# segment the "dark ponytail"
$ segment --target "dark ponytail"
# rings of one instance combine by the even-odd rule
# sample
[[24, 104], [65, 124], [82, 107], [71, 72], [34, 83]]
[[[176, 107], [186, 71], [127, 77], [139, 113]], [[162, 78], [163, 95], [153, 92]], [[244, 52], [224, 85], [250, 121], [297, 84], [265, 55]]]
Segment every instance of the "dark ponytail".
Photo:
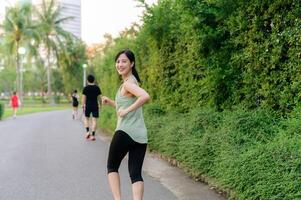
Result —
[[132, 73], [138, 82], [140, 83], [141, 81], [140, 79], [137, 71], [135, 65], [136, 61], [135, 63], [135, 57], [134, 53], [130, 50], [128, 49], [127, 49], [120, 51], [115, 57], [115, 62], [116, 62], [118, 58], [121, 54], [125, 54], [130, 61], [130, 62], [134, 62], [134, 64], [132, 68]]

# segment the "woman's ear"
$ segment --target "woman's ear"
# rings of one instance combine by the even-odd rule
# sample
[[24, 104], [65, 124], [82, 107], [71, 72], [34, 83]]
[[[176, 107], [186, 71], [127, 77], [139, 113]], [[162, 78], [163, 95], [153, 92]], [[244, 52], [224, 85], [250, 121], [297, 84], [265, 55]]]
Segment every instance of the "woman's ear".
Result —
[[131, 64], [131, 69], [133, 67], [135, 63], [133, 61]]

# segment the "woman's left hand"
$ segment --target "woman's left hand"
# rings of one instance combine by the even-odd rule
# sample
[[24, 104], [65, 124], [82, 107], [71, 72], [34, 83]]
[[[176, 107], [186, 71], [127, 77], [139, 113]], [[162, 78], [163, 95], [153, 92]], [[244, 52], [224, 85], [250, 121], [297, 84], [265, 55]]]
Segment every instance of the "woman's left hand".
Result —
[[128, 113], [129, 112], [125, 109], [121, 108], [117, 111], [117, 115], [120, 117], [123, 117], [127, 115]]

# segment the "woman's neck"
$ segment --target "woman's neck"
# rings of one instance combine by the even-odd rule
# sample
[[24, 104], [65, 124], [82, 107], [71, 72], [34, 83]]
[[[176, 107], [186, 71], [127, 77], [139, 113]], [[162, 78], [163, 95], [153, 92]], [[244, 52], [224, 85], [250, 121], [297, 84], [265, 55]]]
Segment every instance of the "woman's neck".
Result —
[[122, 76], [123, 82], [127, 81], [132, 75], [132, 73], [128, 73], [128, 74]]

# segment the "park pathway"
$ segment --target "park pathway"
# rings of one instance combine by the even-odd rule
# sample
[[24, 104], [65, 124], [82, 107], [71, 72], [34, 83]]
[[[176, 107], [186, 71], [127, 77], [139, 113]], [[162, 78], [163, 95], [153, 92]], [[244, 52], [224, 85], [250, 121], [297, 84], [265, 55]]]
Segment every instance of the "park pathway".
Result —
[[[84, 129], [82, 123], [78, 120], [72, 120], [70, 111], [56, 111], [19, 116], [16, 119], [10, 118], [0, 122], [0, 200], [111, 200], [112, 198], [107, 180], [106, 171], [106, 160], [109, 145], [104, 136], [98, 136], [96, 141], [91, 142], [84, 139]], [[145, 194], [145, 200], [220, 200], [224, 199], [203, 185], [199, 185], [179, 174], [180, 172], [164, 163], [153, 156], [148, 155], [144, 166]], [[127, 162], [124, 161], [120, 169], [123, 200], [132, 200], [130, 181], [127, 170]]]

